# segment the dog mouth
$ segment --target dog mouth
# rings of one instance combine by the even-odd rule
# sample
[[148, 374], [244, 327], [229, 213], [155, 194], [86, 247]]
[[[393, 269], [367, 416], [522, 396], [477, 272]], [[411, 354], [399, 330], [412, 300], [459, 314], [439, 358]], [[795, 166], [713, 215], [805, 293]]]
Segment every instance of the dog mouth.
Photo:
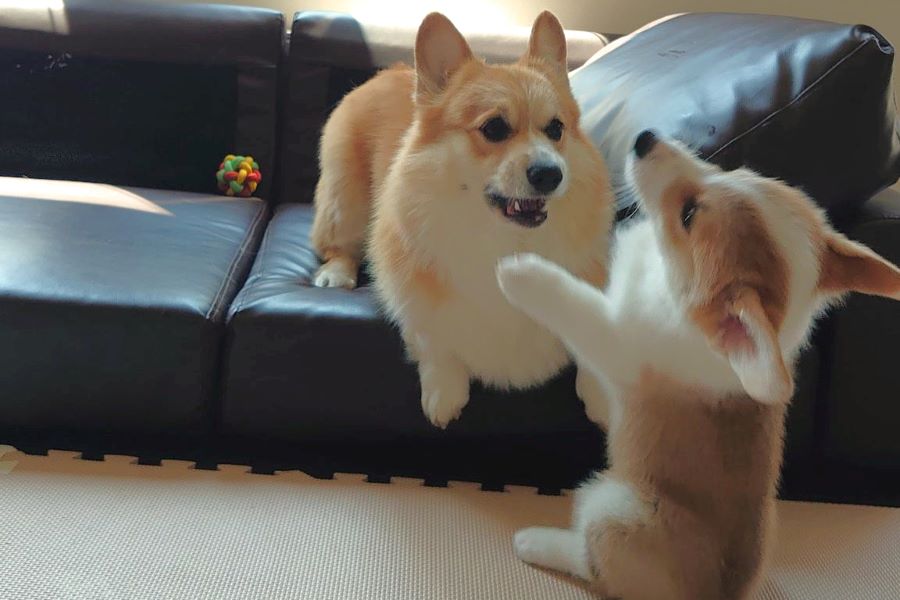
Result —
[[545, 198], [509, 198], [496, 193], [488, 193], [490, 204], [497, 208], [503, 217], [520, 226], [531, 228], [540, 226], [548, 217]]

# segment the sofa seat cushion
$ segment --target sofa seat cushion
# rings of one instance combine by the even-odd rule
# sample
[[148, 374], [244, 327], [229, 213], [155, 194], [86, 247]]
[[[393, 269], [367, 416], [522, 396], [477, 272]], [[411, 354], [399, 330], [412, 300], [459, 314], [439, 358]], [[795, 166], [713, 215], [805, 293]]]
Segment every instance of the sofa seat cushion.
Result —
[[442, 431], [431, 426], [421, 411], [417, 370], [405, 358], [400, 334], [380, 314], [371, 288], [363, 286], [354, 290], [314, 288], [309, 281], [319, 264], [308, 237], [314, 211], [310, 205], [286, 204], [277, 208], [247, 283], [237, 298], [231, 311], [222, 425], [224, 432], [300, 441], [322, 440], [393, 441], [402, 438], [451, 438], [581, 432], [593, 430], [574, 391], [572, 372], [567, 372], [543, 388], [523, 392], [499, 393], [473, 385], [472, 398], [461, 419]]
[[202, 428], [212, 395], [225, 313], [250, 264], [267, 212], [262, 201], [74, 182], [0, 178], [0, 370], [0, 428], [47, 428], [155, 432]]
[[[574, 369], [568, 369], [545, 385], [528, 391], [500, 392], [473, 385], [471, 399], [460, 418], [443, 431], [433, 427], [422, 414], [416, 368], [406, 360], [399, 334], [381, 315], [369, 286], [352, 290], [312, 288], [310, 281], [319, 263], [308, 239], [314, 210], [305, 204], [287, 204], [277, 207], [247, 282], [232, 306], [228, 326], [221, 431], [228, 438], [236, 438], [258, 453], [275, 446], [279, 468], [296, 468], [311, 447], [325, 449], [331, 469], [337, 459], [342, 470], [465, 479], [553, 487], [574, 484], [592, 469], [604, 465], [604, 435], [586, 418], [574, 388]], [[799, 363], [798, 393], [792, 406], [788, 458], [791, 467], [801, 467], [810, 452], [812, 443], [812, 397], [817, 376], [818, 354], [812, 348]], [[302, 447], [300, 455], [290, 449], [294, 443]]]

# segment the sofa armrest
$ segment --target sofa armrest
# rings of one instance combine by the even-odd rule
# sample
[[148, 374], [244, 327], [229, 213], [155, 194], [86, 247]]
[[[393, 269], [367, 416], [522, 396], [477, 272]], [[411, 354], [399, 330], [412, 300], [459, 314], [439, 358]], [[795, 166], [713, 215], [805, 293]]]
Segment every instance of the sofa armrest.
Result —
[[[827, 354], [823, 394], [825, 398], [824, 413], [823, 451], [828, 458], [853, 466], [900, 469], [900, 362], [900, 302], [874, 297], [853, 294], [833, 318], [833, 340]], [[865, 244], [895, 264], [900, 264], [900, 191], [889, 188], [867, 201], [848, 229], [848, 236]]]

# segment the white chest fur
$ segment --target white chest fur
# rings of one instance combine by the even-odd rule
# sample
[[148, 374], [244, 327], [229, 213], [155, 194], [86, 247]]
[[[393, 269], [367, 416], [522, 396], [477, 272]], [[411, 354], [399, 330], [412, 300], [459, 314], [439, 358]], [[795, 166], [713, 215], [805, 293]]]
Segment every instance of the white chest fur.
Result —
[[471, 220], [480, 224], [470, 228], [463, 243], [445, 234], [454, 228], [437, 228], [429, 240], [437, 270], [446, 278], [450, 292], [446, 300], [435, 307], [417, 307], [410, 305], [409, 309], [428, 321], [423, 329], [431, 334], [433, 342], [439, 344], [459, 358], [474, 377], [497, 387], [525, 387], [541, 383], [556, 373], [570, 361], [562, 342], [509, 303], [499, 290], [494, 269], [500, 258], [520, 251], [533, 251], [563, 263], [572, 261], [556, 252], [547, 232], [522, 230], [516, 226], [503, 223], [485, 207], [475, 206]]
[[[630, 338], [629, 351], [634, 355], [629, 357], [633, 364], [643, 365], [688, 385], [698, 385], [711, 391], [725, 393], [742, 390], [740, 381], [723, 357], [711, 349], [706, 339], [686, 318], [682, 307], [677, 306], [666, 277], [665, 259], [656, 241], [652, 224], [648, 221], [640, 221], [621, 230], [614, 244], [615, 249], [610, 268], [610, 284], [606, 293], [612, 313], [620, 331], [625, 331]], [[606, 378], [609, 383], [616, 383], [615, 373], [607, 373]]]
[[378, 218], [404, 224], [401, 231], [409, 246], [408, 259], [435, 276], [447, 290], [439, 300], [403, 288], [402, 278], [394, 278], [393, 269], [382, 269], [379, 283], [383, 301], [419, 354], [448, 355], [460, 361], [471, 376], [498, 387], [526, 387], [544, 382], [571, 360], [562, 342], [510, 304], [500, 292], [494, 270], [500, 258], [523, 252], [534, 252], [576, 273], [584, 271], [595, 256], [594, 248], [577, 248], [567, 237], [565, 224], [573, 217], [561, 208], [570, 198], [554, 198], [548, 201], [548, 218], [541, 226], [529, 229], [507, 221], [490, 206], [477, 168], [463, 160], [466, 141], [449, 139], [442, 151], [412, 153], [404, 147], [386, 178]]

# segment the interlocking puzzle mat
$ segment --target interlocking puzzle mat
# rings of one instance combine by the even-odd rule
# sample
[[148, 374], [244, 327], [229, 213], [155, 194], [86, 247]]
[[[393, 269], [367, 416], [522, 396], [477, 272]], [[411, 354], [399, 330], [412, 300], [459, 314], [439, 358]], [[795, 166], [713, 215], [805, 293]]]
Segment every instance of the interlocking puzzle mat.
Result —
[[[539, 495], [534, 489], [508, 487], [503, 491], [482, 491], [477, 484], [451, 483], [446, 488], [428, 487], [416, 480], [392, 479], [390, 483], [368, 483], [363, 475], [338, 475], [326, 481], [297, 472], [278, 472], [274, 475], [250, 474], [248, 467], [220, 465], [217, 470], [202, 470], [187, 462], [163, 461], [162, 466], [142, 466], [132, 457], [108, 456], [102, 461], [82, 460], [77, 453], [51, 451], [47, 456], [30, 456], [0, 445], [0, 600], [288, 600], [463, 600], [586, 599], [595, 597], [584, 587], [570, 579], [521, 564], [512, 554], [511, 537], [516, 529], [535, 524], [564, 525], [568, 520], [572, 497]], [[759, 600], [900, 600], [900, 509], [782, 502], [779, 543], [770, 575]]]

